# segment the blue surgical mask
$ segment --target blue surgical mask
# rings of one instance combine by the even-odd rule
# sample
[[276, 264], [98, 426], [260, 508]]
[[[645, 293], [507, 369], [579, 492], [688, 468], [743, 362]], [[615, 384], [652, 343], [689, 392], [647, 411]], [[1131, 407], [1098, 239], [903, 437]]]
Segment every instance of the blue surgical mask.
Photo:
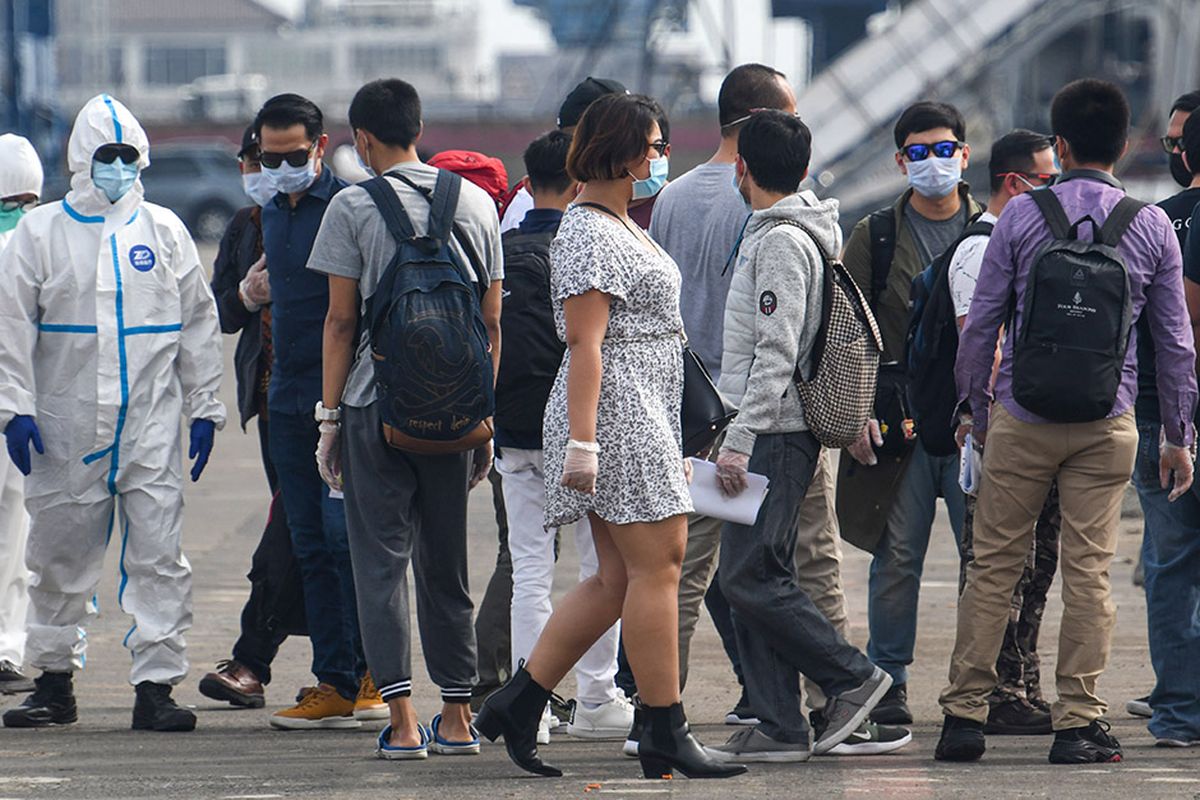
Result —
[[0, 234], [13, 230], [17, 225], [21, 217], [27, 212], [22, 207], [18, 207], [11, 210], [4, 210], [0, 209]]
[[276, 191], [288, 194], [300, 193], [308, 189], [316, 179], [315, 156], [310, 158], [305, 164], [299, 167], [293, 167], [285, 161], [278, 168], [271, 168], [263, 167], [262, 172]]
[[908, 182], [916, 192], [926, 198], [939, 199], [947, 196], [954, 192], [960, 183], [962, 175], [962, 157], [957, 154], [948, 158], [941, 158], [931, 155], [924, 160], [907, 162]]
[[116, 203], [132, 188], [139, 175], [139, 167], [137, 163], [131, 164], [126, 164], [117, 158], [113, 163], [108, 164], [93, 160], [92, 167], [92, 181], [105, 195], [111, 203]]
[[243, 173], [242, 178], [244, 190], [248, 197], [258, 206], [265, 206], [277, 193], [265, 174], [261, 172], [256, 173]]
[[649, 161], [650, 167], [650, 176], [646, 179], [634, 179], [632, 186], [632, 199], [637, 200], [655, 196], [666, 184], [669, 171], [669, 162], [667, 156], [662, 156]]

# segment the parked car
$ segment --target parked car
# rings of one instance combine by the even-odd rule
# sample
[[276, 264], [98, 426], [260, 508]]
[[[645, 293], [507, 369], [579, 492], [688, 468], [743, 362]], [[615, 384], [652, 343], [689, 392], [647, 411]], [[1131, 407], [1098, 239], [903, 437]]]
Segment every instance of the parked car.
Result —
[[[169, 208], [177, 213], [198, 241], [217, 241], [222, 236], [229, 220], [237, 209], [251, 203], [242, 188], [234, 150], [224, 145], [207, 142], [194, 143], [169, 143], [151, 147], [151, 165], [141, 175], [146, 200]], [[44, 202], [61, 199], [70, 188], [68, 176], [47, 176], [43, 196]]]

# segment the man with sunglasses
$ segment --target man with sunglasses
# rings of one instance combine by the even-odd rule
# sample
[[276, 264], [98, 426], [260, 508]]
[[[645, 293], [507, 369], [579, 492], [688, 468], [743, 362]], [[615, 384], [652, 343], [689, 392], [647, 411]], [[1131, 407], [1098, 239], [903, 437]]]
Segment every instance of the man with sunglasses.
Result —
[[72, 189], [62, 201], [26, 213], [0, 260], [0, 415], [11, 459], [26, 476], [26, 506], [31, 516], [26, 562], [31, 572], [27, 651], [31, 665], [42, 670], [32, 695], [2, 716], [6, 727], [40, 727], [77, 721], [72, 674], [85, 666], [87, 625], [98, 612], [95, 597], [109, 540], [115, 532], [120, 542], [118, 603], [135, 621], [122, 641], [132, 654], [131, 683], [137, 688], [132, 727], [158, 731], [191, 731], [196, 716], [173, 702], [171, 692], [188, 671], [184, 634], [192, 622], [191, 569], [181, 550], [183, 495], [179, 424], [182, 415], [190, 422], [191, 480], [198, 480], [210, 456], [215, 430], [225, 423], [225, 408], [217, 397], [223, 362], [216, 307], [195, 247], [183, 223], [169, 210], [144, 201], [140, 172], [150, 164], [148, 137], [128, 108], [106, 94], [91, 99], [78, 114], [66, 151]]
[[[890, 673], [895, 683], [870, 717], [877, 723], [900, 725], [913, 722], [907, 703], [907, 666], [913, 662], [920, 582], [938, 497], [944, 497], [956, 542], [960, 537], [965, 502], [958, 486], [958, 456], [932, 456], [912, 434], [903, 402], [876, 408], [881, 420], [871, 420], [861, 439], [840, 462], [836, 503], [843, 538], [874, 554], [869, 576], [869, 658]], [[911, 187], [890, 207], [874, 212], [854, 226], [842, 260], [870, 302], [884, 339], [883, 362], [904, 362], [912, 279], [957, 240], [971, 220], [982, 211], [961, 179], [970, 155], [963, 118], [956, 108], [943, 103], [919, 102], [904, 110], [894, 128], [895, 161]], [[895, 394], [903, 397], [902, 384]]]
[[1200, 90], [1195, 90], [1182, 95], [1175, 100], [1170, 109], [1166, 134], [1159, 139], [1163, 149], [1168, 155], [1171, 175], [1178, 185], [1186, 189], [1194, 185], [1192, 170], [1183, 162], [1183, 129], [1187, 120], [1196, 109], [1200, 107]]
[[[25, 545], [29, 522], [23, 499], [24, 478], [10, 460], [0, 459], [0, 695], [32, 691], [35, 684], [20, 671], [25, 651], [25, 618], [28, 605], [28, 572], [25, 566]], [[23, 137], [10, 133], [0, 135], [0, 254], [11, 238], [20, 219], [37, 205], [42, 191], [43, 172], [40, 160], [31, 143]]]

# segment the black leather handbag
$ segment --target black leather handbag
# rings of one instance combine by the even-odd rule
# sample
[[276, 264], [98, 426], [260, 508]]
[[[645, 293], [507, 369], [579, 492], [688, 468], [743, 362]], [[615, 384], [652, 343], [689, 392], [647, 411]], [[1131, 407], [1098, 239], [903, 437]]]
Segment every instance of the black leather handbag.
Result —
[[737, 414], [737, 409], [719, 392], [701, 358], [688, 346], [683, 348], [684, 382], [681, 410], [682, 446], [684, 457], [695, 456], [708, 450]]

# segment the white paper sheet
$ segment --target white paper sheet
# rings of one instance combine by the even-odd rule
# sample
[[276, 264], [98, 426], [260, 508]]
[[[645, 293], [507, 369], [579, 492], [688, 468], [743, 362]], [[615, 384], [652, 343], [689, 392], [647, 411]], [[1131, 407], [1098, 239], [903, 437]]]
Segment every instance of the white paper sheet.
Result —
[[973, 435], [969, 433], [965, 437], [964, 445], [960, 451], [960, 465], [959, 484], [964, 493], [971, 496], [977, 496], [981, 474], [981, 452], [973, 446]]
[[729, 498], [722, 494], [717, 478], [716, 464], [708, 461], [690, 458], [694, 476], [689, 488], [696, 513], [748, 526], [753, 525], [767, 493], [769, 481], [765, 476], [752, 473], [747, 474], [748, 487], [736, 497]]

